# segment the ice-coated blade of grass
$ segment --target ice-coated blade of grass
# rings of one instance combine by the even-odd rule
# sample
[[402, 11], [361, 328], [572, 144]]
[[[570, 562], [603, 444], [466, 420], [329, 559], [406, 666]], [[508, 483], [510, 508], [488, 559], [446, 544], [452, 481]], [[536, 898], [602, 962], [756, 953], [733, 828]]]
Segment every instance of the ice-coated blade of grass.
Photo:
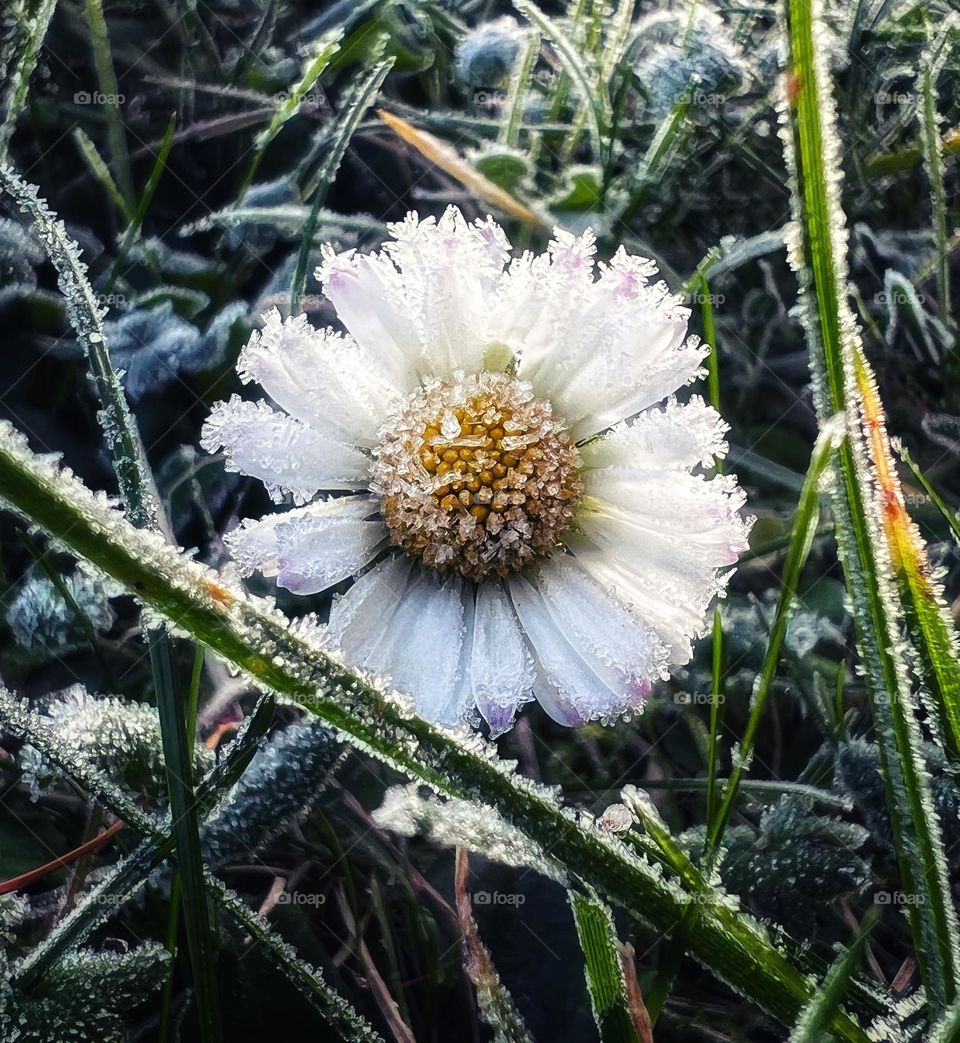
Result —
[[[215, 571], [184, 557], [155, 533], [133, 528], [102, 494], [93, 494], [54, 461], [31, 454], [23, 437], [7, 422], [0, 424], [0, 497], [46, 532], [120, 582], [179, 633], [189, 634], [241, 670], [255, 682], [290, 697], [333, 727], [347, 741], [442, 794], [483, 803], [605, 897], [660, 933], [673, 933], [689, 903], [689, 890], [621, 842], [560, 802], [558, 791], [538, 786], [498, 760], [495, 749], [478, 736], [441, 729], [415, 716], [407, 702], [379, 691], [333, 658], [309, 623], [293, 624], [271, 603], [250, 594]], [[750, 917], [721, 900], [715, 905], [698, 906], [690, 936], [690, 954], [723, 980], [785, 1024], [792, 1023], [810, 994], [810, 983]], [[845, 1015], [836, 1015], [831, 1027], [841, 1040], [865, 1043], [865, 1033]]]
[[306, 65], [298, 82], [292, 85], [286, 97], [278, 107], [266, 128], [257, 135], [251, 159], [243, 178], [238, 195], [242, 196], [244, 191], [251, 183], [258, 169], [266, 149], [283, 127], [298, 111], [305, 97], [315, 85], [334, 57], [339, 52], [343, 33], [342, 29], [338, 29], [323, 37], [318, 43], [316, 52]]
[[10, 140], [16, 127], [16, 122], [26, 103], [29, 91], [29, 80], [36, 66], [38, 56], [56, 7], [57, 0], [41, 0], [32, 14], [28, 12], [27, 0], [19, 4], [24, 36], [21, 47], [9, 57], [6, 65], [8, 80], [3, 95], [3, 117], [0, 123], [0, 166], [5, 163]]
[[741, 780], [751, 760], [756, 736], [776, 672], [789, 618], [793, 609], [801, 571], [807, 559], [819, 518], [820, 487], [824, 473], [843, 436], [843, 418], [835, 418], [823, 425], [807, 471], [794, 519], [790, 544], [780, 583], [780, 595], [761, 670], [755, 680], [747, 723], [734, 755], [731, 771], [716, 815], [712, 818], [708, 835], [707, 860], [712, 865], [720, 849], [724, 833], [737, 797]]
[[[64, 293], [69, 321], [86, 352], [102, 406], [100, 418], [122, 496], [132, 523], [137, 527], [158, 532], [165, 527], [151, 472], [121, 385], [108, 353], [100, 309], [74, 243], [68, 237], [63, 225], [37, 196], [37, 191], [5, 166], [0, 169], [0, 187], [28, 214], [58, 274], [60, 290]], [[203, 868], [193, 802], [191, 755], [193, 737], [186, 734], [182, 703], [173, 687], [174, 669], [169, 633], [146, 630], [162, 732], [171, 806], [183, 810], [177, 817], [184, 904], [202, 1034], [206, 1043], [215, 1043], [220, 1039], [219, 1012], [213, 968], [214, 953], [202, 879]]]
[[859, 333], [848, 299], [846, 225], [839, 198], [840, 163], [835, 108], [826, 63], [828, 47], [820, 0], [784, 0], [788, 63], [781, 125], [788, 163], [795, 230], [788, 253], [800, 279], [802, 315], [810, 352], [816, 406], [821, 421], [839, 412], [847, 416], [848, 436], [840, 447], [833, 501], [840, 549], [872, 706], [903, 890], [912, 897], [908, 913], [921, 977], [932, 1014], [944, 1010], [956, 997], [960, 934], [951, 898], [940, 825], [932, 803], [910, 673], [916, 661], [902, 634], [905, 622], [899, 599], [897, 571], [907, 559], [890, 541], [893, 518], [898, 539], [907, 537], [898, 480], [887, 460], [882, 418], [864, 398], [865, 361], [860, 354]]
[[906, 448], [894, 439], [893, 446], [896, 452], [911, 471], [941, 515], [950, 527], [959, 544], [960, 542], [960, 519], [955, 511], [950, 508], [920, 469]]
[[960, 1004], [953, 1006], [932, 1028], [928, 1043], [960, 1043]]
[[10, 166], [0, 166], [0, 188], [29, 219], [57, 272], [59, 287], [64, 296], [68, 319], [87, 357], [97, 388], [103, 411], [101, 419], [129, 519], [135, 526], [154, 525], [158, 522], [157, 496], [137, 431], [127, 406], [122, 387], [110, 361], [102, 324], [102, 309], [86, 276], [86, 265], [81, 261], [76, 243], [70, 239], [63, 224], [39, 197], [37, 187], [27, 184]]
[[605, 83], [601, 89], [596, 89], [588, 77], [583, 57], [563, 30], [531, 0], [514, 0], [514, 7], [541, 35], [550, 41], [565, 72], [575, 86], [588, 113], [592, 148], [595, 156], [602, 162], [605, 155], [604, 143], [611, 124], [611, 106]]
[[861, 960], [864, 947], [877, 917], [872, 916], [862, 923], [855, 939], [830, 969], [821, 987], [801, 1014], [789, 1037], [789, 1043], [823, 1043], [824, 1039], [829, 1038], [828, 1026], [830, 1019], [839, 1007], [849, 983]]
[[345, 104], [339, 115], [336, 133], [311, 189], [314, 197], [307, 219], [304, 225], [291, 288], [290, 314], [299, 314], [302, 296], [306, 285], [308, 264], [317, 228], [320, 211], [345, 154], [352, 137], [364, 116], [377, 97], [384, 81], [394, 63], [394, 59], [390, 58], [379, 62], [368, 72], [357, 79], [348, 93]]
[[[643, 1012], [632, 1009], [617, 933], [610, 910], [598, 897], [571, 890], [568, 895], [585, 964], [586, 981], [592, 1009], [602, 1043], [644, 1043], [651, 1038], [649, 1032], [649, 1020]], [[637, 1018], [643, 1019], [644, 1036], [638, 1026]]]
[[[55, 929], [53, 933], [14, 968], [14, 983], [26, 987], [50, 961], [50, 950], [54, 948], [53, 959], [82, 941], [94, 927], [105, 921], [121, 903], [136, 893], [153, 867], [175, 849], [168, 825], [148, 814], [98, 770], [87, 765], [62, 743], [54, 728], [0, 686], [0, 724], [5, 730], [36, 747], [50, 763], [147, 839], [94, 888], [95, 899], [75, 908]], [[354, 1043], [383, 1043], [382, 1038], [352, 1006], [323, 980], [322, 973], [307, 963], [231, 890], [206, 870], [203, 884], [212, 897], [262, 948], [263, 955], [310, 1001], [342, 1039]], [[82, 909], [94, 916], [78, 923]]]
[[110, 49], [108, 31], [103, 12], [101, 0], [85, 0], [84, 11], [89, 32], [100, 93], [104, 96], [102, 107], [106, 124], [108, 148], [118, 186], [129, 207], [134, 208], [135, 192], [125, 131], [121, 115], [120, 94]]
[[945, 62], [948, 42], [955, 33], [959, 21], [954, 11], [939, 26], [936, 34], [922, 56], [919, 70], [920, 102], [918, 109], [925, 170], [930, 184], [933, 219], [937, 256], [937, 300], [939, 317], [945, 325], [951, 322], [951, 298], [949, 276], [948, 221], [944, 182], [944, 159], [940, 128], [940, 119], [937, 107], [937, 80]]
[[874, 381], [861, 348], [857, 346], [854, 365], [868, 450], [875, 469], [876, 494], [890, 551], [891, 562], [923, 678], [932, 695], [931, 722], [938, 725], [955, 756], [960, 752], [960, 651], [954, 624], [946, 603], [942, 585], [929, 566], [922, 537], [906, 508], [886, 430], [884, 413]]
[[511, 77], [506, 102], [504, 106], [505, 117], [501, 126], [499, 137], [500, 142], [510, 148], [515, 148], [519, 145], [520, 133], [530, 80], [541, 47], [540, 34], [532, 30], [521, 57]]

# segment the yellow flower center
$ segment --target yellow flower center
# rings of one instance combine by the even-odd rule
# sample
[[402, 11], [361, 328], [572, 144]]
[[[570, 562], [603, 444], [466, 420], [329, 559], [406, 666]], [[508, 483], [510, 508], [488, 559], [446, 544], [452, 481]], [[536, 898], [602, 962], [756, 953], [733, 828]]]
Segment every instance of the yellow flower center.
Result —
[[448, 381], [436, 381], [414, 392], [384, 427], [376, 450], [373, 490], [380, 495], [382, 512], [394, 543], [428, 565], [475, 579], [518, 570], [557, 547], [584, 487], [579, 475], [580, 455], [564, 424], [553, 415], [552, 405], [535, 397], [529, 384], [501, 373], [483, 373]]

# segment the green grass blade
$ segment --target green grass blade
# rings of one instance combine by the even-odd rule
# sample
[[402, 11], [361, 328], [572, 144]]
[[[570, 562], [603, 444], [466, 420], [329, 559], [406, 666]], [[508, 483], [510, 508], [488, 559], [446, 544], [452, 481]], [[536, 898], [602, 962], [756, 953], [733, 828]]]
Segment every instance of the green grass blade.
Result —
[[108, 29], [104, 17], [101, 0], [85, 0], [85, 15], [91, 40], [94, 62], [100, 91], [106, 98], [103, 106], [106, 123], [108, 147], [116, 178], [120, 191], [130, 208], [134, 207], [135, 193], [125, 130], [122, 120], [119, 100], [122, 96], [119, 90], [110, 49]]
[[133, 220], [134, 212], [128, 205], [118, 187], [107, 165], [97, 150], [93, 142], [80, 127], [74, 127], [73, 136], [82, 157], [93, 174], [100, 183], [123, 219], [130, 224]]
[[596, 157], [602, 161], [604, 156], [603, 144], [611, 123], [610, 102], [605, 90], [597, 91], [593, 89], [584, 67], [584, 60], [564, 31], [531, 0], [514, 0], [515, 9], [552, 44], [565, 73], [576, 86], [589, 117], [592, 148]]
[[57, 0], [41, 0], [33, 17], [28, 17], [26, 13], [26, 3], [22, 4], [26, 27], [26, 36], [18, 52], [8, 59], [6, 66], [9, 77], [3, 97], [3, 117], [0, 123], [0, 165], [5, 163], [10, 141], [16, 126], [16, 122], [25, 106], [29, 91], [29, 80], [36, 66], [38, 56], [56, 7]]
[[318, 218], [330, 187], [341, 164], [352, 137], [364, 116], [376, 99], [387, 75], [393, 66], [395, 59], [391, 57], [378, 63], [368, 72], [357, 79], [352, 86], [338, 118], [336, 134], [312, 186], [313, 200], [307, 220], [304, 226], [291, 287], [290, 314], [299, 314], [307, 277], [307, 270], [317, 228]]
[[340, 43], [343, 35], [342, 28], [324, 37], [319, 41], [316, 52], [306, 65], [298, 82], [292, 85], [286, 97], [277, 109], [266, 128], [257, 135], [251, 159], [242, 181], [238, 195], [242, 196], [246, 189], [251, 183], [258, 169], [266, 149], [283, 127], [298, 111], [305, 97], [309, 93], [340, 49]]
[[634, 1018], [640, 1014], [632, 1010], [615, 926], [609, 908], [595, 896], [590, 896], [571, 890], [568, 894], [585, 963], [586, 980], [594, 1016], [602, 1043], [643, 1043]]
[[504, 108], [506, 116], [500, 128], [499, 140], [508, 147], [515, 148], [519, 145], [520, 135], [530, 78], [540, 50], [541, 40], [538, 32], [532, 31], [520, 60], [511, 78], [506, 102]]
[[711, 822], [706, 859], [711, 866], [720, 850], [724, 833], [737, 797], [741, 780], [752, 757], [755, 739], [775, 675], [787, 626], [796, 596], [801, 571], [807, 559], [819, 518], [820, 485], [825, 471], [842, 437], [842, 425], [836, 421], [823, 427], [814, 449], [802, 489], [792, 528], [791, 540], [780, 584], [780, 595], [761, 671], [756, 677], [747, 724], [739, 742], [718, 812]]
[[217, 1043], [222, 1037], [215, 971], [215, 944], [208, 916], [196, 799], [194, 795], [192, 757], [193, 737], [187, 735], [183, 692], [174, 668], [169, 636], [163, 631], [152, 630], [147, 634], [161, 729], [167, 784], [173, 821], [187, 933], [202, 1039], [207, 1043]]
[[802, 1013], [791, 1033], [788, 1043], [821, 1043], [830, 1037], [828, 1026], [831, 1018], [839, 1007], [852, 977], [861, 960], [864, 947], [877, 918], [872, 914], [869, 919], [865, 919], [852, 943], [830, 969], [821, 987]]
[[891, 491], [899, 490], [895, 475], [882, 472], [885, 461], [868, 442], [871, 435], [884, 436], [864, 412], [863, 381], [857, 382], [858, 330], [847, 298], [846, 229], [839, 198], [840, 165], [834, 103], [828, 78], [821, 2], [785, 0], [789, 75], [783, 127], [796, 229], [789, 256], [800, 277], [802, 310], [814, 377], [814, 397], [821, 421], [839, 412], [847, 416], [848, 436], [840, 448], [834, 507], [840, 548], [872, 704], [902, 885], [913, 897], [909, 917], [921, 977], [932, 1012], [943, 1011], [956, 997], [960, 933], [951, 899], [941, 831], [933, 806], [921, 746], [922, 739], [910, 680], [913, 663], [901, 636], [904, 623], [894, 571], [894, 553], [882, 524]]
[[[140, 600], [243, 671], [256, 682], [290, 697], [334, 727], [341, 737], [407, 775], [447, 795], [490, 805], [510, 824], [562, 863], [569, 872], [589, 881], [599, 893], [660, 933], [673, 933], [689, 903], [689, 892], [617, 839], [560, 805], [556, 792], [519, 777], [478, 739], [438, 729], [418, 718], [328, 656], [308, 626], [296, 627], [270, 603], [232, 585], [215, 571], [185, 558], [155, 534], [131, 527], [118, 512], [51, 461], [32, 455], [23, 438], [6, 422], [0, 425], [0, 496], [50, 534], [132, 590]], [[772, 944], [762, 928], [743, 913], [722, 904], [698, 907], [689, 947], [692, 956], [783, 1023], [792, 1023], [810, 994], [808, 978]], [[845, 1016], [837, 1016], [832, 1027], [843, 1040], [865, 1043], [864, 1033]]]
[[944, 156], [940, 133], [940, 119], [937, 107], [937, 81], [945, 61], [948, 42], [956, 30], [958, 19], [954, 13], [947, 17], [921, 58], [919, 74], [920, 96], [918, 110], [925, 169], [930, 185], [937, 258], [936, 269], [938, 314], [943, 324], [948, 325], [952, 322], [949, 274], [948, 217], [944, 181]]
[[141, 231], [145, 218], [160, 182], [173, 143], [176, 124], [176, 116], [174, 112], [169, 118], [149, 176], [136, 208], [131, 215], [111, 266], [108, 284], [112, 285], [121, 269], [127, 254]]
[[894, 442], [894, 449], [913, 474], [949, 526], [960, 543], [960, 519], [955, 511], [950, 508], [920, 469], [906, 448], [898, 442]]
[[136, 526], [155, 525], [158, 520], [157, 496], [137, 431], [125, 400], [123, 389], [110, 361], [102, 324], [102, 313], [75, 244], [69, 237], [64, 226], [39, 197], [36, 188], [28, 184], [7, 165], [0, 168], [0, 187], [29, 218], [58, 274], [58, 284], [65, 298], [68, 319], [88, 359], [103, 409], [102, 423], [128, 517]]

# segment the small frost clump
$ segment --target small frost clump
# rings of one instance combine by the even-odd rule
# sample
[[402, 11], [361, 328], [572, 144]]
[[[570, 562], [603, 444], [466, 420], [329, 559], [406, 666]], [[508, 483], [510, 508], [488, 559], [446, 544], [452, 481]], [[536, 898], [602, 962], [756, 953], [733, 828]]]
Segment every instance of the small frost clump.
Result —
[[[155, 708], [146, 704], [126, 702], [112, 696], [93, 696], [77, 685], [65, 690], [48, 708], [47, 712], [60, 740], [82, 760], [131, 791], [160, 797], [165, 791], [162, 743], [158, 714]], [[24, 779], [35, 797], [58, 778], [59, 774], [34, 747], [26, 746], [21, 753], [20, 761]], [[195, 770], [200, 773], [212, 763], [212, 753], [199, 745], [195, 749]]]

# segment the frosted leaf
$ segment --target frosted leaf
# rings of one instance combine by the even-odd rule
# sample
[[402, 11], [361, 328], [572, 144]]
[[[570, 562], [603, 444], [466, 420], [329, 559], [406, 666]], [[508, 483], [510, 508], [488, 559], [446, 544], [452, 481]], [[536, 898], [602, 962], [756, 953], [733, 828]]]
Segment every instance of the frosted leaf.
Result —
[[[73, 606], [68, 603], [52, 580], [38, 571], [31, 571], [20, 583], [16, 594], [6, 608], [6, 621], [18, 643], [26, 649], [44, 649], [61, 654], [86, 643], [88, 635]], [[117, 619], [109, 599], [123, 595], [124, 589], [114, 581], [87, 568], [78, 567], [73, 573], [60, 577], [66, 591], [95, 630], [106, 633]]]
[[172, 301], [167, 301], [153, 307], [132, 310], [115, 320], [104, 324], [103, 337], [109, 344], [110, 356], [118, 370], [124, 370], [123, 384], [131, 399], [136, 401], [146, 394], [161, 391], [179, 378], [216, 368], [224, 361], [234, 328], [243, 325], [247, 316], [247, 307], [240, 302], [229, 305], [216, 315], [205, 332], [174, 312]]
[[[91, 696], [79, 684], [59, 694], [48, 706], [46, 714], [59, 739], [77, 758], [96, 770], [101, 771], [131, 791], [160, 797], [166, 793], [160, 726], [156, 709], [146, 704], [124, 702], [113, 696]], [[24, 779], [35, 797], [60, 774], [39, 749], [27, 744], [19, 756]], [[212, 753], [198, 743], [195, 749], [195, 767], [199, 772], [212, 761]]]
[[529, 867], [561, 883], [565, 882], [566, 876], [560, 867], [536, 845], [503, 820], [494, 808], [487, 805], [451, 798], [443, 800], [431, 795], [423, 796], [419, 784], [391, 787], [385, 795], [382, 805], [373, 814], [374, 821], [382, 827], [406, 836], [422, 835], [442, 845], [452, 847], [461, 846], [485, 857], [515, 867]]
[[203, 827], [202, 842], [205, 859], [213, 865], [222, 865], [248, 855], [261, 847], [293, 821], [306, 815], [319, 797], [330, 774], [340, 755], [340, 748], [329, 729], [314, 719], [292, 725], [272, 735], [257, 753], [239, 780], [219, 803]]

